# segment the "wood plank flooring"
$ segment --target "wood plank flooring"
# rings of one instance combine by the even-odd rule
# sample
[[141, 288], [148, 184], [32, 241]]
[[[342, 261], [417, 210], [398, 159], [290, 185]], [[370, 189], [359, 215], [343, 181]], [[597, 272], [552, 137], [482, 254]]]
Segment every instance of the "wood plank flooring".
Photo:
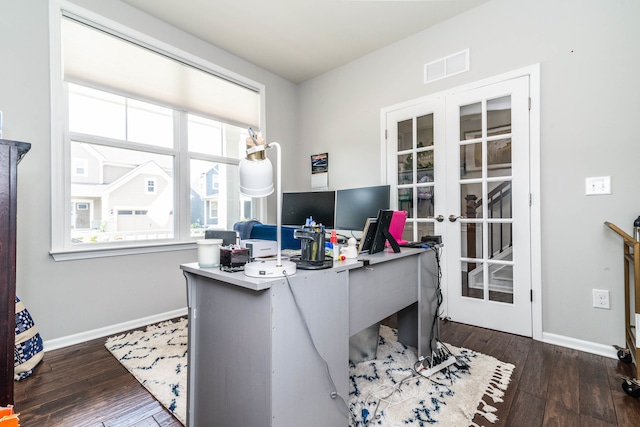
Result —
[[[539, 426], [578, 427], [640, 426], [640, 400], [627, 395], [621, 388], [620, 374], [635, 376], [635, 368], [620, 361], [543, 343], [527, 338], [451, 322], [441, 323], [441, 338], [443, 342], [488, 354], [516, 366], [503, 402], [496, 404], [498, 420], [495, 425], [480, 419], [473, 420], [480, 425], [500, 427], [535, 427]], [[182, 424], [160, 405], [111, 355], [104, 347], [104, 338], [46, 353], [43, 361], [32, 376], [15, 384], [15, 405], [18, 410], [22, 427], [178, 427]]]

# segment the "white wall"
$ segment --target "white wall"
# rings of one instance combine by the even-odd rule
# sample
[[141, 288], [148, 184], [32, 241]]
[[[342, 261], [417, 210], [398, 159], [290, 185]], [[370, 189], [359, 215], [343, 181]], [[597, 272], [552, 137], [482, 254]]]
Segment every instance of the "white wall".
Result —
[[[379, 184], [380, 146], [379, 115], [382, 108], [537, 63], [541, 63], [541, 187], [542, 239], [543, 332], [601, 344], [623, 344], [624, 303], [621, 240], [602, 224], [606, 219], [630, 232], [633, 221], [640, 212], [637, 184], [640, 180], [640, 145], [635, 122], [640, 116], [639, 90], [640, 58], [638, 54], [640, 2], [633, 0], [493, 0], [462, 15], [302, 84], [300, 88], [300, 128], [306, 137], [301, 141], [301, 159], [318, 152], [329, 152], [331, 188]], [[471, 71], [429, 85], [423, 85], [423, 64], [466, 48], [471, 50]], [[607, 196], [584, 196], [584, 177], [612, 176], [612, 194]], [[611, 290], [611, 311], [592, 308], [592, 288]], [[301, 162], [299, 191], [308, 189], [309, 173], [306, 163]]]
[[[56, 262], [49, 256], [51, 231], [50, 210], [51, 190], [50, 186], [51, 158], [49, 63], [49, 4], [47, 0], [12, 1], [1, 0], [0, 25], [0, 109], [4, 114], [4, 138], [32, 143], [31, 150], [20, 164], [18, 173], [17, 292], [32, 315], [45, 341], [49, 341], [182, 309], [186, 306], [185, 280], [179, 268], [180, 263], [196, 261], [196, 249], [163, 253], [87, 260]], [[297, 139], [297, 86], [285, 80], [149, 17], [116, 0], [79, 0], [74, 3], [226, 68], [265, 85], [268, 96], [266, 108], [266, 128], [268, 138], [286, 144]], [[295, 145], [283, 153], [283, 162], [291, 163], [296, 158]], [[283, 178], [294, 181], [290, 171], [284, 169]]]

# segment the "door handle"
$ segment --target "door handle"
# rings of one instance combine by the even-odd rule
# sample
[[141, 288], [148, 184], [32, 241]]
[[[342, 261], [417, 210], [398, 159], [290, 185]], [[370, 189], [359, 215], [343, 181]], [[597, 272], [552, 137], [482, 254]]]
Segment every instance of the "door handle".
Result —
[[444, 216], [442, 215], [437, 215], [439, 216], [435, 217], [435, 220], [438, 222], [443, 222], [444, 220]]
[[454, 222], [459, 218], [466, 218], [466, 217], [462, 215], [458, 216], [451, 214], [448, 219], [449, 219], [450, 222]]

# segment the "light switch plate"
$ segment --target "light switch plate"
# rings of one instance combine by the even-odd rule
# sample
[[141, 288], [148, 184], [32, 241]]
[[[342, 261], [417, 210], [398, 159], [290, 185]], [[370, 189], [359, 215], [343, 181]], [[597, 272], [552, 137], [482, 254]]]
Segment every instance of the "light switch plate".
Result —
[[611, 194], [611, 176], [605, 176], [603, 177], [589, 177], [585, 179], [585, 195], [594, 195]]

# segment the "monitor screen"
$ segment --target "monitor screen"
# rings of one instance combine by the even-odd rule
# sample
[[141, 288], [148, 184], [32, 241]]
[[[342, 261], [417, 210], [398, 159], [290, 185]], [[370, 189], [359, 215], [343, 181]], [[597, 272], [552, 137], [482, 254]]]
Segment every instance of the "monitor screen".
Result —
[[362, 231], [366, 222], [367, 218], [377, 218], [379, 210], [385, 210], [390, 208], [390, 185], [382, 185], [376, 186], [337, 190], [336, 195], [336, 217], [335, 228], [345, 230], [357, 230]]
[[307, 218], [312, 217], [317, 224], [321, 224], [327, 228], [334, 228], [335, 204], [335, 191], [316, 191], [312, 192], [285, 192], [282, 196], [282, 224], [292, 226], [304, 226]]

